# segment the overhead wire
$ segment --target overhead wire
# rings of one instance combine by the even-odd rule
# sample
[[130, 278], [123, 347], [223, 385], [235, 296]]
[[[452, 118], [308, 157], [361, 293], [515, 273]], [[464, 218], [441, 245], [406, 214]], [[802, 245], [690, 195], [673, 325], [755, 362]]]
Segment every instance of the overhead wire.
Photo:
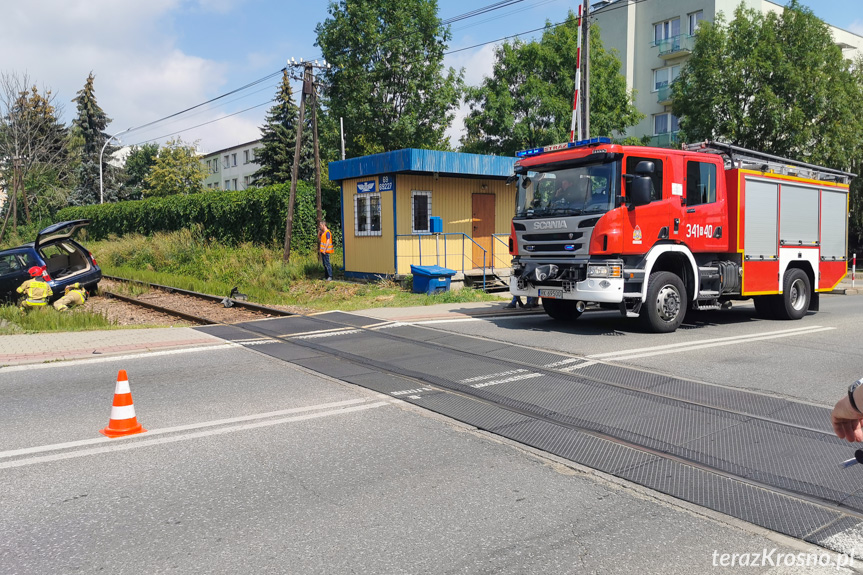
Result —
[[[287, 68], [283, 68], [254, 81], [201, 103], [164, 117], [130, 129], [129, 132], [135, 132], [166, 121], [220, 100], [266, 81], [284, 72]], [[446, 25], [491, 12], [520, 3], [525, 0], [502, 0], [480, 8], [443, 20], [441, 25]], [[563, 21], [491, 40], [465, 47], [443, 52], [444, 56], [469, 50], [543, 30], [555, 28], [572, 21], [568, 18]], [[161, 136], [144, 140], [140, 143], [145, 143], [178, 134], [234, 116], [260, 107], [271, 103], [275, 99], [271, 99], [266, 102], [193, 126]], [[612, 5], [603, 7], [603, 14], [635, 4], [646, 2], [648, 0], [635, 0], [631, 2], [622, 2], [617, 6]], [[489, 19], [495, 19], [528, 9], [528, 7]], [[557, 0], [546, 0], [536, 4], [540, 6]]]

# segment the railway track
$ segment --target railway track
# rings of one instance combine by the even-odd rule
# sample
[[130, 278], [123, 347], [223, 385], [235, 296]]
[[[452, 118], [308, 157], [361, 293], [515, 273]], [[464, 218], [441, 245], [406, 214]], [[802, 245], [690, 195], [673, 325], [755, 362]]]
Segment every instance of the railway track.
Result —
[[154, 291], [155, 297], [144, 296], [130, 297], [100, 286], [100, 295], [139, 307], [182, 319], [198, 325], [209, 325], [294, 315], [290, 312], [233, 298], [225, 297], [114, 276], [104, 275], [103, 279], [122, 284], [131, 284], [143, 286]]
[[830, 538], [852, 526], [863, 527], [863, 493], [858, 484], [859, 474], [838, 471], [837, 463], [847, 457], [850, 449], [829, 430], [829, 409], [812, 404], [679, 378], [633, 367], [591, 361], [554, 352], [420, 326], [394, 323], [338, 312], [310, 317], [297, 316], [263, 323], [206, 327], [199, 329], [267, 355], [312, 369], [454, 418], [465, 423], [693, 503], [829, 548], [848, 552]]

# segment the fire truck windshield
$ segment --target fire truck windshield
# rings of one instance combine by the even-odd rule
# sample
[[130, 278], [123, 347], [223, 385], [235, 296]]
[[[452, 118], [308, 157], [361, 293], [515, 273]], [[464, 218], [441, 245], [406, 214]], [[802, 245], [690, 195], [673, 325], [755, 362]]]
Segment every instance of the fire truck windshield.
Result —
[[556, 169], [552, 165], [540, 167], [538, 171], [520, 175], [516, 211], [516, 217], [576, 216], [574, 215], [604, 213], [615, 207], [615, 199], [618, 193], [620, 161], [580, 165], [576, 167]]

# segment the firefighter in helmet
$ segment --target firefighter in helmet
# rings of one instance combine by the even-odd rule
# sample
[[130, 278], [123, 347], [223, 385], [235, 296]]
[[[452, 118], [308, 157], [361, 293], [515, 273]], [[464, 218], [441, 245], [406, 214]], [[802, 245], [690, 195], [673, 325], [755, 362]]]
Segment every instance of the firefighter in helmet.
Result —
[[58, 311], [65, 311], [71, 308], [84, 303], [88, 297], [88, 293], [78, 282], [65, 286], [64, 295], [53, 303], [53, 307]]
[[26, 293], [26, 298], [21, 303], [20, 308], [25, 311], [35, 307], [46, 306], [54, 293], [44, 277], [46, 272], [46, 268], [38, 266], [33, 266], [28, 271], [31, 278], [22, 283], [17, 289], [17, 293]]

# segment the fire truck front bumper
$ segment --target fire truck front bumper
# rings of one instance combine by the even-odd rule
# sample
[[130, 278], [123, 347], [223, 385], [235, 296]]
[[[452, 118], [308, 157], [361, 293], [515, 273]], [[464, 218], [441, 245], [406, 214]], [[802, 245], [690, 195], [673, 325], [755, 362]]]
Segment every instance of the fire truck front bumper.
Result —
[[510, 279], [510, 291], [513, 295], [601, 303], [619, 303], [623, 301], [624, 281], [622, 277], [589, 277], [581, 281], [549, 281], [538, 285], [522, 280], [514, 274]]

